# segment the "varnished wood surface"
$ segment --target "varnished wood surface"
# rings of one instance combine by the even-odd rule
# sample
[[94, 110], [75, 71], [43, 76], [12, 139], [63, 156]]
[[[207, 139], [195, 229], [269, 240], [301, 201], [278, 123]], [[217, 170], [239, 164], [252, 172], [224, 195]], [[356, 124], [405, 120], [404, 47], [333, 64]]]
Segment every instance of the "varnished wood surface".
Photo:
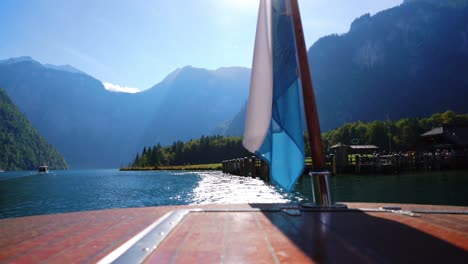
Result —
[[[451, 214], [423, 214], [419, 217], [404, 216], [392, 213], [352, 211], [354, 212], [304, 212], [299, 216], [291, 216], [283, 212], [192, 212], [182, 221], [147, 260], [148, 263], [327, 263], [370, 263], [419, 263], [424, 262], [465, 263], [468, 258], [468, 216]], [[93, 263], [99, 260], [169, 211], [189, 207], [152, 207], [148, 208], [120, 209], [3, 219], [0, 221], [0, 263]], [[209, 205], [207, 206], [192, 206], [188, 208], [225, 208], [229, 209], [281, 207], [283, 205]], [[422, 210], [468, 210], [466, 207], [427, 206], [417, 205], [400, 205], [403, 209]], [[363, 204], [349, 203], [349, 207], [366, 208], [379, 208], [382, 204]]]

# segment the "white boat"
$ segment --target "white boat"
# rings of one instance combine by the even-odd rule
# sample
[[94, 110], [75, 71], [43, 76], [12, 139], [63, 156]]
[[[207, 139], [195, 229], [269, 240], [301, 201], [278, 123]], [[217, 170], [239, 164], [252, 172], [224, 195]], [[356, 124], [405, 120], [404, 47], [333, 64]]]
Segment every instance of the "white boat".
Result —
[[49, 171], [48, 166], [44, 165], [45, 166], [39, 166], [38, 171], [40, 173], [48, 173]]

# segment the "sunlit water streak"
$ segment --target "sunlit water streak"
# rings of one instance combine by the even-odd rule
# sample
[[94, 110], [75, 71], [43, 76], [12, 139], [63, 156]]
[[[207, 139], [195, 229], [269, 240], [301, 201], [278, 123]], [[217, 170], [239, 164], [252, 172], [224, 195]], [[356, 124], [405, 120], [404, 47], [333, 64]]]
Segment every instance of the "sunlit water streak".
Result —
[[212, 203], [223, 204], [250, 203], [286, 203], [291, 202], [292, 198], [288, 195], [280, 192], [277, 188], [259, 179], [255, 179], [247, 177], [242, 177], [219, 173], [221, 172], [204, 172], [199, 174], [201, 178], [193, 193], [193, 203], [198, 204], [208, 204]]

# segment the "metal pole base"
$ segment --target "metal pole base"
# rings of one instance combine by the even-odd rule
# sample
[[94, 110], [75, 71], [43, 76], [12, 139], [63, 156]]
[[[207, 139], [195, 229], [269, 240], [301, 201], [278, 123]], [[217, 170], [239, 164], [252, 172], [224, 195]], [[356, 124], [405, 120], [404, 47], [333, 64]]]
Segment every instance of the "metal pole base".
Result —
[[309, 203], [305, 203], [301, 204], [302, 207], [307, 208], [318, 208], [316, 209], [323, 208], [340, 209], [346, 209], [348, 208], [346, 204], [344, 204], [336, 203], [329, 206], [325, 206], [319, 205], [313, 202], [307, 202]]
[[329, 207], [333, 204], [331, 195], [330, 190], [329, 177], [331, 173], [328, 171], [313, 171], [308, 174], [312, 177], [311, 178], [312, 196], [313, 202], [319, 206], [324, 207]]

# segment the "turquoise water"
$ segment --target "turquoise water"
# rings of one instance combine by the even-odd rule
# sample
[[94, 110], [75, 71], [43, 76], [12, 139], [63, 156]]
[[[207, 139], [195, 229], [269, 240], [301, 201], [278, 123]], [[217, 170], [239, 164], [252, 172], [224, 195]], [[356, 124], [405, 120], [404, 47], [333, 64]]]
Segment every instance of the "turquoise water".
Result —
[[[47, 174], [39, 174], [33, 171], [11, 172], [0, 173], [0, 218], [114, 208], [143, 207], [149, 206], [224, 203], [276, 203], [299, 202], [307, 199], [310, 194], [310, 181], [306, 179], [299, 182], [292, 194], [287, 194], [280, 189], [256, 179], [227, 175], [217, 172], [121, 172], [117, 170], [70, 170], [68, 171], [52, 171]], [[438, 172], [421, 174], [362, 176], [350, 175], [334, 176], [331, 181], [331, 188], [336, 201], [357, 201], [372, 202], [468, 205], [468, 172]]]

